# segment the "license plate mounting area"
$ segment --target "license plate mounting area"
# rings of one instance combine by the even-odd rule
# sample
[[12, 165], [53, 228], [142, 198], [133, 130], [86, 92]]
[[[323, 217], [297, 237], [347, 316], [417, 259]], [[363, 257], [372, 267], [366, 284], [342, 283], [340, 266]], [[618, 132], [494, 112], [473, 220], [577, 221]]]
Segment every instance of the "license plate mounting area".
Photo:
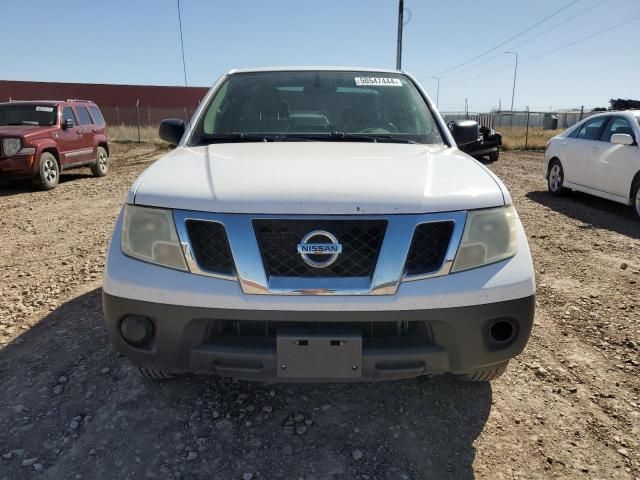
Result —
[[325, 378], [348, 379], [361, 377], [362, 359], [362, 333], [358, 330], [338, 330], [317, 332], [301, 329], [280, 329], [277, 333], [277, 367], [278, 377], [289, 378]]

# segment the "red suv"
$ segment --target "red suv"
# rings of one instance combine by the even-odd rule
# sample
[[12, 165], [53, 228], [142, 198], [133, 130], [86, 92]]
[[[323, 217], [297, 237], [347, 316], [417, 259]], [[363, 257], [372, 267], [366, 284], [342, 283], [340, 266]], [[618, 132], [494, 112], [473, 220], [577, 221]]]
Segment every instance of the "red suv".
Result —
[[66, 101], [14, 101], [0, 104], [0, 178], [32, 178], [35, 184], [46, 191], [53, 188], [58, 184], [60, 171], [82, 166], [90, 166], [93, 175], [101, 177], [107, 174], [109, 150], [105, 121], [97, 105], [90, 101], [80, 100], [68, 100]]

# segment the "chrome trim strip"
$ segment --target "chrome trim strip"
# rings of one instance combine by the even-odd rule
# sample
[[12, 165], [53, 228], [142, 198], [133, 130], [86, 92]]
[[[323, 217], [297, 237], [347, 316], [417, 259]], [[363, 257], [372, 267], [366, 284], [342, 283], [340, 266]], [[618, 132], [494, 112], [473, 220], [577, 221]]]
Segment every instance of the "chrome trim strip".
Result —
[[82, 155], [92, 153], [94, 149], [90, 148], [89, 149], [85, 149], [77, 150], [65, 153], [64, 154], [65, 158], [68, 158]]
[[[271, 215], [249, 214], [221, 214], [193, 211], [173, 210], [176, 229], [188, 268], [191, 273], [225, 280], [238, 281], [245, 294], [292, 295], [394, 295], [401, 282], [421, 280], [449, 274], [461, 241], [467, 215], [466, 211], [427, 214], [373, 215]], [[387, 220], [387, 227], [373, 277], [331, 278], [267, 277], [252, 223], [254, 219], [332, 220]], [[236, 271], [236, 275], [224, 275], [202, 269], [196, 261], [186, 228], [187, 220], [211, 221], [222, 224], [226, 231]], [[443, 263], [438, 270], [424, 275], [406, 276], [405, 265], [416, 227], [420, 224], [452, 220], [454, 226], [450, 242]]]

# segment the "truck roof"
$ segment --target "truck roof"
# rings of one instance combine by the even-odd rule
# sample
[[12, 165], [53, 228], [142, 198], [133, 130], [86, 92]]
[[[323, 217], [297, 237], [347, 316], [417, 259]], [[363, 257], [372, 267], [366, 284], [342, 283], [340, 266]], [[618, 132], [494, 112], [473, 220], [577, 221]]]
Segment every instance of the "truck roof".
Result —
[[266, 72], [287, 71], [356, 71], [367, 72], [390, 73], [405, 73], [402, 71], [385, 68], [360, 67], [354, 66], [280, 66], [278, 67], [263, 67], [253, 68], [233, 69], [228, 72], [229, 74], [240, 73]]

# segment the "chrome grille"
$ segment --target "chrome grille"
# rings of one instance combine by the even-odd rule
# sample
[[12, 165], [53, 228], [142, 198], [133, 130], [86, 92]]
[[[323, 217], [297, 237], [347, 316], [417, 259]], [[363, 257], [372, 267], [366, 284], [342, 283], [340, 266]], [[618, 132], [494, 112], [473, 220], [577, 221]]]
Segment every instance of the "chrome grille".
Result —
[[445, 256], [450, 242], [454, 223], [449, 221], [447, 222], [438, 222], [426, 223], [418, 225], [415, 230], [406, 264], [406, 275], [410, 276], [427, 274], [439, 270], [445, 260]]
[[[267, 277], [304, 277], [308, 278], [353, 277], [371, 277], [374, 272], [387, 224], [387, 220], [322, 220], [261, 219], [252, 221], [262, 257]], [[297, 246], [305, 235], [315, 230], [324, 230], [333, 234], [342, 245], [342, 252], [334, 263], [325, 268], [315, 268], [305, 263], [297, 252]]]
[[207, 221], [187, 220], [186, 226], [195, 258], [200, 268], [209, 272], [225, 275], [232, 275], [234, 271], [234, 265], [232, 256], [224, 226], [219, 223]]

